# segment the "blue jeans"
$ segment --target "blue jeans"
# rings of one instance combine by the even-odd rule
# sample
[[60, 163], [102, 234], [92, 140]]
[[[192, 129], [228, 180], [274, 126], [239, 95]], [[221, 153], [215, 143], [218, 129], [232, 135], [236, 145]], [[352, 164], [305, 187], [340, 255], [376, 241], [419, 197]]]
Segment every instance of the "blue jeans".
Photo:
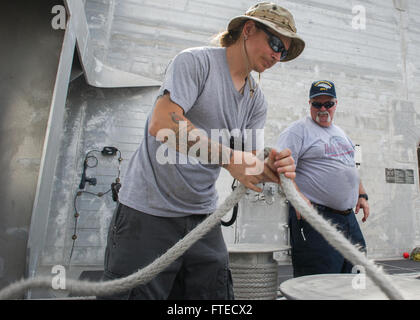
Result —
[[[351, 273], [353, 265], [347, 260], [323, 238], [323, 236], [319, 233], [306, 221], [302, 218], [298, 221], [295, 210], [290, 204], [289, 209], [289, 219], [292, 259], [294, 277], [316, 274], [337, 273]], [[346, 216], [334, 213], [327, 209], [321, 209], [317, 208], [317, 211], [334, 225], [354, 244], [360, 246], [362, 251], [366, 252], [366, 244], [358, 223], [356, 219], [354, 211]]]

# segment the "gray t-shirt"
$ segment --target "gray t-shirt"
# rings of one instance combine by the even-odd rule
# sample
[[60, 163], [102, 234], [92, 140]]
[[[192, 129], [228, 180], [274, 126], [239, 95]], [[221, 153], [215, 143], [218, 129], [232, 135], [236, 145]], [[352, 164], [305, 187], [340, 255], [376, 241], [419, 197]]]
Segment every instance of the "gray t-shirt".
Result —
[[[168, 66], [163, 84], [160, 89], [158, 97], [162, 96], [165, 92], [169, 92], [171, 100], [183, 108], [185, 116], [197, 127], [205, 131], [210, 139], [212, 129], [224, 130], [232, 136], [238, 136], [240, 132], [245, 139], [246, 150], [255, 150], [261, 144], [252, 133], [261, 132], [265, 124], [267, 106], [262, 92], [251, 77], [252, 87], [257, 87], [251, 98], [248, 80], [242, 95], [234, 87], [226, 57], [226, 48], [212, 47], [200, 47], [186, 50], [177, 55]], [[148, 132], [152, 111], [147, 118], [144, 134], [144, 139], [130, 161], [122, 185], [119, 195], [120, 202], [137, 210], [153, 215], [168, 217], [178, 217], [193, 214], [208, 214], [216, 211], [218, 198], [215, 185], [221, 169], [220, 165], [199, 163], [175, 151], [166, 154], [175, 154], [177, 160], [161, 165], [162, 161], [157, 159], [157, 153], [161, 155], [164, 145]], [[218, 141], [229, 147], [230, 139], [222, 135]], [[259, 129], [251, 132], [247, 129]]]
[[333, 208], [337, 210], [345, 210], [353, 207], [357, 204], [359, 184], [359, 178], [354, 159], [354, 145], [351, 140], [347, 137], [343, 130], [333, 124], [328, 127], [321, 127], [309, 116], [290, 125], [286, 130], [281, 133], [276, 146], [280, 150], [287, 148], [291, 149], [296, 166], [296, 183], [301, 191], [307, 198], [313, 202]]

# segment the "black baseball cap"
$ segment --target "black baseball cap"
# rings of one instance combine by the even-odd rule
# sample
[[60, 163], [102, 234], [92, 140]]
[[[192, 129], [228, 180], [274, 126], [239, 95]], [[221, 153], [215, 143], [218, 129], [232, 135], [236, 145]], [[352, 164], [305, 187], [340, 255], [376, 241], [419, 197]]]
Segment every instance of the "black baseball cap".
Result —
[[310, 91], [309, 96], [310, 99], [321, 95], [327, 95], [336, 98], [336, 95], [334, 83], [330, 81], [326, 80], [319, 80], [312, 83]]

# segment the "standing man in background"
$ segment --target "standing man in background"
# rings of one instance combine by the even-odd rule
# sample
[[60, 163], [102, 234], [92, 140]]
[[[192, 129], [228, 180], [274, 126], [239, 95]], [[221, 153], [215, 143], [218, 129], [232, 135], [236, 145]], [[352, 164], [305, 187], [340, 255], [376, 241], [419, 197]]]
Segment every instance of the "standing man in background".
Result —
[[[337, 103], [336, 91], [333, 82], [325, 80], [312, 82], [309, 95], [310, 116], [295, 122], [280, 134], [276, 147], [280, 150], [286, 148], [290, 148], [296, 167], [296, 176], [295, 183], [303, 196], [325, 218], [331, 221], [353, 244], [357, 244], [365, 252], [366, 244], [355, 215], [362, 209], [364, 213], [363, 222], [369, 217], [368, 197], [359, 178], [354, 159], [355, 149], [354, 145], [341, 128], [333, 124]], [[289, 223], [291, 235], [292, 258], [294, 277], [314, 274], [337, 273], [350, 273], [353, 266], [298, 214], [290, 204], [289, 211]]]

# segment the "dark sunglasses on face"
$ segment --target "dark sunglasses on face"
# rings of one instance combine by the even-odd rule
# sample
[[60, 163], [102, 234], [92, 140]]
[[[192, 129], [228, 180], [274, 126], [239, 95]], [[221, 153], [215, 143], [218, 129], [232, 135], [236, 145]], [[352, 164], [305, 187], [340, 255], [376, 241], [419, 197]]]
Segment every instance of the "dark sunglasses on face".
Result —
[[326, 109], [329, 109], [333, 107], [334, 105], [335, 107], [335, 101], [328, 101], [324, 103], [316, 102], [312, 102], [311, 104], [314, 108], [319, 109], [321, 109], [323, 105]]
[[277, 37], [268, 31], [268, 30], [261, 26], [258, 26], [258, 28], [262, 30], [269, 36], [268, 41], [269, 44], [272, 50], [277, 53], [281, 53], [281, 55], [280, 60], [284, 60], [286, 57], [288, 53], [282, 41]]

